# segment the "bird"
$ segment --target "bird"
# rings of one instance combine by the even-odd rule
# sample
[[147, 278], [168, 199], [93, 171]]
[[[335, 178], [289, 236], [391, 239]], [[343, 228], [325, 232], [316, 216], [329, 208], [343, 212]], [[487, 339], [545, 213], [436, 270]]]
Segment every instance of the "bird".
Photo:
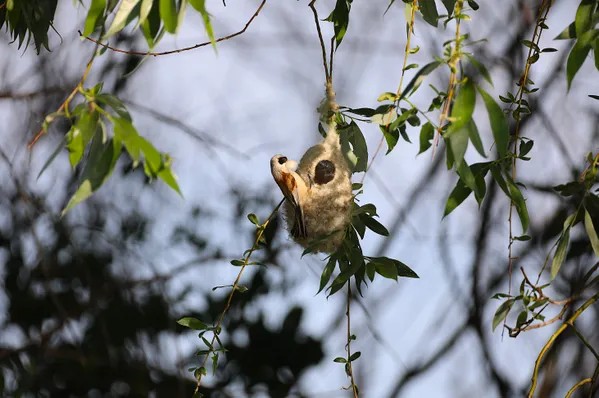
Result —
[[350, 166], [341, 149], [339, 134], [333, 130], [318, 144], [309, 148], [300, 159], [299, 164], [283, 155], [276, 155], [271, 158], [271, 171], [276, 182], [286, 198], [285, 211], [287, 215], [287, 222], [291, 236], [295, 241], [306, 248], [313, 244], [315, 239], [325, 238], [313, 248], [315, 252], [331, 253], [339, 247], [345, 235], [345, 231], [351, 220], [351, 210], [353, 202]]
[[277, 154], [271, 158], [270, 164], [271, 168], [271, 172], [275, 181], [283, 194], [286, 200], [289, 211], [293, 216], [291, 229], [291, 233], [293, 237], [303, 238], [307, 237], [307, 233], [303, 214], [302, 205], [307, 196], [307, 187], [305, 181], [294, 171], [297, 166], [297, 161], [289, 160], [285, 155]]

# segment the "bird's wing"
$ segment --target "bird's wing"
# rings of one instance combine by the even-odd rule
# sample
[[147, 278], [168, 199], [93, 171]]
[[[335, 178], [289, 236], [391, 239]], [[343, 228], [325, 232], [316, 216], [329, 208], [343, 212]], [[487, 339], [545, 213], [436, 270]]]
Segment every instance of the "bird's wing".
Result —
[[282, 179], [288, 193], [285, 195], [287, 199], [293, 206], [295, 210], [295, 222], [291, 232], [294, 237], [306, 237], [307, 235], [303, 210], [301, 204], [302, 202], [301, 193], [298, 181], [295, 180], [300, 176], [294, 173], [282, 173]]

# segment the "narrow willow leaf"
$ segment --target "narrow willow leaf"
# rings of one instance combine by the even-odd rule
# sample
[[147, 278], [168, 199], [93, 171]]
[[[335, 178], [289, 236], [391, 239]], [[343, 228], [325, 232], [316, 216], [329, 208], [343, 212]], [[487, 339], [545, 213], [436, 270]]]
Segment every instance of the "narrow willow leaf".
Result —
[[474, 119], [471, 119], [467, 126], [469, 133], [469, 138], [475, 148], [480, 155], [485, 158], [487, 157], [484, 150], [484, 146]]
[[484, 64], [479, 61], [470, 54], [466, 53], [464, 53], [473, 66], [474, 66], [487, 82], [492, 86], [493, 86], [493, 84], [491, 76], [488, 70]]
[[520, 190], [511, 178], [512, 177], [507, 176], [507, 184], [510, 192], [510, 196], [513, 201], [520, 219], [522, 226], [522, 232], [525, 233], [527, 232], [529, 224], [529, 216], [527, 208], [526, 202]]
[[142, 0], [140, 10], [139, 19], [136, 25], [136, 29], [143, 23], [146, 21], [151, 11], [153, 4], [153, 0]]
[[465, 126], [463, 126], [458, 129], [452, 132], [452, 135], [446, 138], [446, 145], [447, 157], [451, 156], [452, 161], [447, 163], [449, 165], [455, 163], [457, 169], [464, 160], [464, 156], [467, 149], [468, 144], [469, 140], [469, 129]]
[[570, 226], [567, 226], [563, 231], [558, 244], [554, 257], [552, 261], [551, 272], [551, 277], [553, 281], [558, 273], [565, 258], [569, 241], [570, 230]]
[[497, 183], [498, 185], [507, 196], [510, 197], [510, 193], [507, 187], [504, 177], [503, 177], [499, 166], [495, 164], [491, 166], [490, 170], [493, 177]]
[[37, 177], [37, 180], [47, 168], [55, 159], [61, 151], [65, 146], [68, 140], [68, 134], [64, 136], [64, 137], [54, 151], [46, 161], [42, 167]]
[[113, 20], [110, 27], [104, 36], [104, 40], [121, 31], [136, 15], [132, 15], [132, 11], [133, 12], [140, 1], [141, 0], [122, 0]]
[[189, 0], [189, 1], [193, 8], [197, 10], [201, 14], [206, 32], [208, 36], [215, 51], [216, 51], [216, 43], [214, 34], [210, 18], [211, 16], [206, 9], [205, 4], [205, 0]]
[[598, 71], [599, 69], [599, 38], [596, 38], [592, 43], [593, 52], [594, 58], [595, 67]]
[[114, 121], [114, 130], [115, 136], [122, 141], [129, 154], [134, 161], [134, 167], [139, 162], [141, 149], [140, 147], [141, 141], [140, 137], [137, 131], [133, 125], [129, 120], [122, 118], [115, 118]]
[[420, 148], [418, 154], [422, 153], [429, 149], [432, 145], [432, 140], [434, 137], [434, 129], [431, 123], [427, 121], [422, 127], [420, 133]]
[[442, 64], [440, 61], [435, 61], [426, 65], [419, 70], [405, 88], [398, 99], [398, 103], [405, 97], [410, 95], [415, 91], [416, 91], [421, 84], [425, 77], [434, 71], [438, 67]]
[[99, 189], [102, 184], [106, 181], [113, 171], [121, 151], [122, 144], [120, 140], [116, 139], [110, 139], [105, 146], [102, 142], [103, 140], [103, 135], [100, 131], [96, 131], [90, 147], [90, 152], [84, 169], [81, 178], [82, 182], [75, 193], [71, 198], [60, 216], [63, 216], [77, 204], [85, 200], [93, 193]]
[[106, 0], [92, 0], [85, 22], [85, 25], [83, 35], [87, 36], [91, 35], [94, 31], [97, 25], [98, 19], [102, 14], [106, 6]]
[[386, 278], [391, 279], [397, 281], [398, 277], [398, 273], [397, 268], [394, 263], [390, 261], [386, 261], [382, 262], [376, 261], [375, 266], [376, 273]]
[[506, 155], [508, 150], [509, 136], [509, 126], [504, 113], [501, 108], [487, 92], [480, 87], [477, 88], [482, 97], [489, 115], [489, 118], [497, 150], [500, 158], [504, 158]]
[[320, 283], [318, 293], [316, 294], [320, 293], [327, 284], [328, 283], [333, 272], [335, 268], [336, 262], [336, 258], [332, 256], [331, 256], [321, 275]]
[[579, 5], [576, 12], [575, 21], [575, 29], [577, 37], [581, 37], [585, 33], [592, 27], [592, 18], [597, 1], [595, 0], [582, 0]]
[[399, 129], [390, 130], [389, 126], [379, 125], [388, 146], [388, 150], [387, 150], [386, 154], [388, 154], [393, 150], [397, 143], [399, 138], [400, 133]]
[[372, 217], [364, 216], [361, 215], [360, 217], [364, 223], [367, 228], [380, 235], [385, 236], [389, 236], [389, 233], [387, 229], [379, 222], [373, 218]]
[[590, 241], [594, 252], [597, 257], [599, 257], [599, 239], [591, 217], [587, 209], [585, 207], [585, 228]]
[[191, 317], [185, 317], [178, 320], [177, 323], [183, 326], [196, 330], [204, 330], [208, 328], [207, 324], [195, 318]]
[[[575, 23], [576, 22], [572, 22], [569, 26], [564, 29], [559, 35], [554, 38], [554, 40], [566, 40], [573, 39], [577, 38]], [[599, 13], [595, 13], [592, 17], [590, 26], [592, 27], [596, 25], [599, 21]]]
[[366, 171], [368, 163], [368, 150], [366, 141], [362, 132], [358, 125], [353, 121], [352, 121], [346, 130], [349, 136], [349, 142], [352, 144], [353, 152], [357, 158], [357, 162], [354, 168], [354, 172]]
[[335, 48], [337, 49], [341, 43], [347, 31], [348, 26], [349, 22], [349, 16], [351, 5], [351, 1], [345, 0], [337, 0], [334, 10], [331, 13], [324, 21], [332, 22], [334, 26], [335, 38], [336, 44]]
[[457, 96], [452, 108], [451, 115], [452, 121], [443, 137], [448, 137], [468, 124], [472, 119], [472, 115], [475, 107], [476, 97], [474, 85], [471, 79], [468, 79], [460, 88], [457, 94]]
[[89, 112], [87, 110], [81, 114], [77, 122], [69, 132], [67, 148], [69, 152], [69, 158], [71, 167], [75, 167], [83, 157], [85, 149], [93, 137], [98, 128], [99, 118], [99, 112]]
[[423, 18], [426, 22], [432, 26], [437, 27], [438, 25], [438, 18], [439, 18], [437, 10], [435, 3], [435, 0], [420, 0], [418, 4]]
[[448, 198], [446, 203], [444, 212], [443, 217], [445, 217], [458, 207], [472, 192], [472, 190], [466, 186], [460, 178]]
[[499, 306], [494, 315], [492, 323], [492, 330], [494, 331], [498, 325], [502, 323], [507, 316], [515, 300], [513, 299], [508, 299], [503, 303]]
[[173, 34], [176, 33], [177, 29], [178, 16], [176, 2], [175, 0], [159, 0], [159, 5], [160, 17], [163, 22], [165, 30], [169, 33]]
[[569, 55], [567, 60], [566, 69], [567, 85], [569, 90], [574, 77], [583, 64], [592, 46], [592, 44], [599, 34], [599, 30], [594, 29], [588, 31], [578, 38]]
[[452, 17], [450, 16], [453, 14], [456, 1], [457, 0], [442, 0], [442, 2], [447, 10], [448, 16]]

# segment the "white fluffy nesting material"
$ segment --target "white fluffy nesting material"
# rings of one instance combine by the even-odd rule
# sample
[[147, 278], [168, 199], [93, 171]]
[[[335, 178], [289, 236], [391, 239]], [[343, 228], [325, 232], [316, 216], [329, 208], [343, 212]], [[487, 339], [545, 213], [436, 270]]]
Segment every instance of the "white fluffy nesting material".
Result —
[[[316, 239], [333, 234], [315, 246], [315, 251], [330, 253], [336, 250], [343, 240], [345, 231], [351, 220], [352, 196], [351, 171], [348, 163], [342, 152], [339, 137], [334, 125], [331, 125], [327, 136], [318, 144], [309, 148], [300, 160], [297, 172], [308, 188], [306, 196], [301, 202], [306, 232], [306, 236], [292, 236], [294, 240], [302, 246], [307, 247]], [[293, 217], [295, 210], [288, 200], [285, 205], [286, 217], [289, 231], [293, 231], [295, 221]]]

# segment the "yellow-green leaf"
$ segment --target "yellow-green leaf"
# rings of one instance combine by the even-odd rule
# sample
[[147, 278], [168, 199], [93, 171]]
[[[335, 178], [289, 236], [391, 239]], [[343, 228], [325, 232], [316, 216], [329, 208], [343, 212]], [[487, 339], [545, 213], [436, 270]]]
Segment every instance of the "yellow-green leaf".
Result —
[[591, 217], [589, 213], [585, 207], [585, 228], [593, 249], [593, 250], [597, 257], [599, 257], [599, 239]]

